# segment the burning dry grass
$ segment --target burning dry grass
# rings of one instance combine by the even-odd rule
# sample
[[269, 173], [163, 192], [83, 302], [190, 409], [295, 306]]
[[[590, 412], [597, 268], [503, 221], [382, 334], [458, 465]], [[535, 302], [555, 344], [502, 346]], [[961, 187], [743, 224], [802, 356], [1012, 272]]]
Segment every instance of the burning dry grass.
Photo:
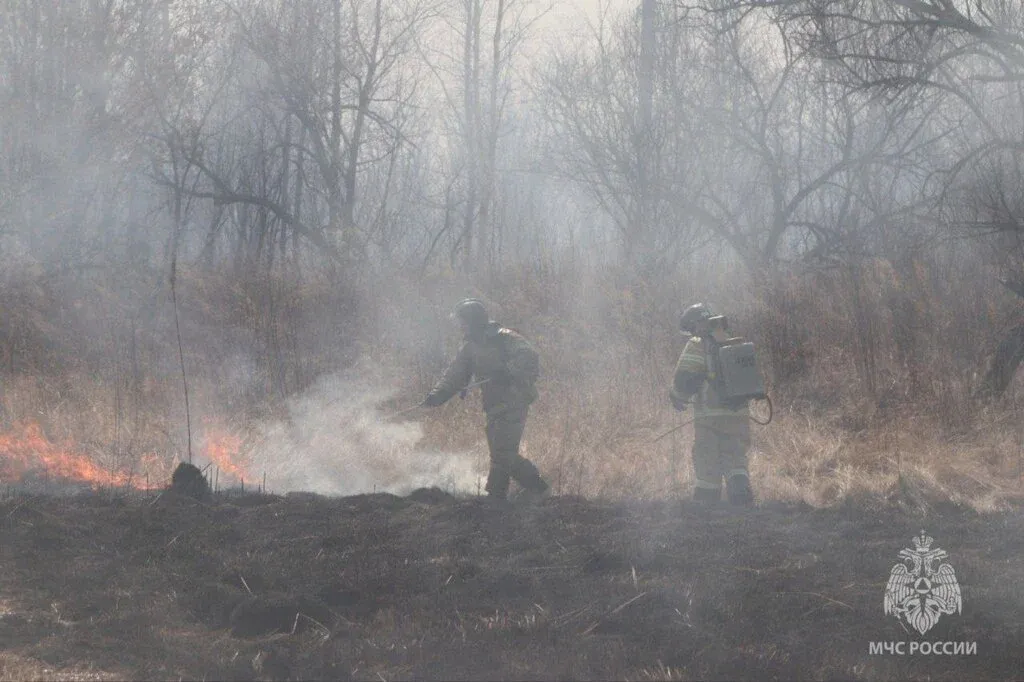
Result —
[[[729, 266], [698, 258], [684, 271], [651, 281], [608, 263], [556, 259], [542, 269], [505, 263], [487, 288], [452, 275], [412, 278], [390, 273], [366, 290], [311, 271], [301, 281], [286, 274], [183, 265], [179, 275], [185, 368], [190, 388], [193, 434], [189, 448], [177, 351], [170, 339], [168, 301], [135, 318], [102, 276], [7, 284], [1, 297], [7, 325], [1, 438], [46, 439], [31, 455], [56, 447], [86, 459], [68, 473], [114, 485], [166, 481], [177, 462], [193, 456], [221, 487], [266, 482], [271, 491], [305, 489], [334, 494], [409, 489], [433, 483], [471, 493], [479, 489], [488, 462], [477, 396], [390, 422], [382, 416], [420, 400], [458, 344], [457, 330], [445, 321], [451, 303], [467, 293], [485, 297], [495, 318], [520, 329], [537, 345], [545, 370], [522, 448], [560, 493], [640, 500], [685, 495], [690, 482], [690, 428], [652, 444], [654, 437], [680, 422], [664, 397], [682, 342], [675, 325], [684, 302], [708, 298], [732, 319], [734, 328], [757, 342], [775, 394], [787, 407], [769, 428], [757, 429], [752, 461], [756, 483], [765, 500], [799, 500], [818, 506], [889, 495], [907, 480], [977, 509], [992, 509], [1012, 498], [1010, 461], [1020, 449], [1013, 424], [978, 429], [970, 396], [983, 360], [1005, 323], [1019, 316], [1019, 303], [986, 278], [949, 275], [977, 274], [966, 260], [954, 273], [944, 260], [867, 260], [849, 271], [781, 271], [756, 285]], [[875, 416], [883, 402], [893, 411], [928, 413], [932, 422], [883, 423]], [[954, 441], [942, 435], [953, 427], [971, 435]], [[162, 275], [136, 272], [156, 285]], [[377, 367], [352, 362], [370, 357]], [[353, 376], [334, 376], [348, 366]]]
[[[388, 420], [389, 408], [400, 405], [393, 393], [361, 382], [336, 380], [294, 402], [288, 419], [241, 430], [214, 416], [199, 421], [196, 461], [221, 489], [245, 482], [251, 487], [261, 486], [263, 475], [272, 491], [305, 490], [333, 495], [381, 491], [407, 492], [417, 487], [437, 485], [451, 492], [479, 493], [487, 470], [487, 451], [477, 394], [430, 412], [412, 413], [413, 419]], [[844, 428], [840, 414], [813, 414], [793, 409], [781, 410], [768, 427], [755, 426], [750, 467], [760, 501], [799, 502], [820, 508], [850, 503], [954, 504], [983, 512], [1001, 511], [1022, 499], [1020, 427], [1004, 412], [983, 413], [972, 431], [951, 437], [930, 417], [871, 419], [859, 432]], [[522, 448], [523, 454], [537, 463], [557, 493], [616, 499], [649, 500], [689, 496], [693, 427], [687, 425], [662, 439], [657, 437], [691, 416], [654, 403], [639, 389], [607, 403], [601, 395], [570, 391], [552, 383], [533, 408]], [[0, 473], [8, 486], [31, 480], [69, 480], [96, 487], [161, 487], [167, 483], [172, 456], [141, 455], [132, 460], [47, 436], [40, 422], [15, 423], [0, 435]]]
[[[219, 413], [207, 413], [193, 419], [194, 461], [215, 488], [263, 487], [280, 493], [303, 490], [333, 495], [375, 491], [407, 492], [420, 486], [439, 485], [451, 491], [474, 492], [479, 486], [481, 471], [480, 453], [468, 454], [466, 448], [419, 447], [424, 429], [419, 422], [388, 418], [394, 391], [376, 370], [363, 368], [345, 375], [328, 377], [292, 401], [282, 419], [234, 423]], [[83, 429], [84, 439], [73, 438], [73, 429], [85, 424], [80, 404], [73, 410], [64, 402], [48, 407], [38, 386], [16, 381], [5, 397], [20, 407], [9, 411], [7, 428], [0, 430], [0, 482], [13, 488], [51, 483], [99, 488], [159, 488], [167, 484], [175, 464], [186, 459], [189, 448], [174, 447], [172, 438], [165, 438], [158, 456], [118, 442], [115, 426], [96, 419]], [[129, 443], [142, 443], [142, 438], [129, 438]]]
[[[769, 427], [755, 427], [750, 469], [760, 501], [802, 502], [817, 507], [917, 498], [949, 502], [982, 511], [1000, 510], [1020, 499], [1022, 432], [1013, 407], [976, 414], [959, 393], [940, 407], [913, 403], [891, 383], [876, 403], [856, 397], [858, 380], [847, 348], [821, 345], [839, 334], [840, 319], [832, 315], [816, 333], [820, 342], [782, 391], [785, 404]], [[216, 385], [204, 377], [193, 377], [193, 454], [216, 488], [263, 485], [279, 494], [298, 489], [334, 495], [386, 491], [402, 493], [428, 484], [473, 495], [481, 490], [489, 463], [478, 392], [436, 410], [413, 411], [391, 420], [389, 414], [419, 401], [444, 364], [440, 362], [429, 371], [384, 346], [375, 351], [376, 362], [363, 361], [340, 375], [324, 376], [273, 411], [261, 410], [257, 419], [218, 405]], [[556, 493], [615, 499], [651, 500], [687, 497], [692, 481], [690, 426], [656, 441], [657, 437], [693, 415], [674, 413], [665, 396], [680, 338], [645, 335], [630, 327], [598, 340], [571, 335], [557, 316], [538, 314], [528, 331], [541, 352], [545, 368], [521, 448], [524, 455], [537, 463]], [[20, 376], [5, 384], [6, 421], [0, 435], [0, 475], [8, 485], [33, 476], [69, 478], [104, 487], [165, 485], [175, 464], [188, 456], [185, 422], [173, 384], [144, 380], [132, 395], [147, 402], [119, 404], [117, 388], [99, 378], [71, 372], [60, 380]], [[621, 312], [616, 306], [580, 312], [579, 318], [603, 325]], [[509, 315], [513, 321], [526, 315], [517, 309]]]
[[79, 451], [79, 446], [73, 443], [53, 443], [44, 433], [41, 425], [35, 422], [15, 424], [8, 432], [0, 434], [0, 479], [10, 485], [32, 480], [45, 483], [52, 481], [107, 488], [132, 487], [141, 489], [162, 487], [167, 479], [168, 472], [164, 462], [154, 455], [144, 455], [126, 471], [113, 468], [103, 462], [104, 457]]

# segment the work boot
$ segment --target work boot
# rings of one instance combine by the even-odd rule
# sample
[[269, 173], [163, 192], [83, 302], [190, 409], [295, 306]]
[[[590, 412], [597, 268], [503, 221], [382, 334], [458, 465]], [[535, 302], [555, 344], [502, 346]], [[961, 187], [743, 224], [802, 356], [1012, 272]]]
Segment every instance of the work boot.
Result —
[[694, 501], [704, 505], [711, 506], [719, 503], [721, 499], [721, 490], [717, 488], [695, 487], [693, 494]]
[[531, 504], [539, 502], [549, 496], [550, 492], [550, 488], [546, 482], [540, 481], [543, 487], [531, 488], [524, 488], [520, 490], [515, 499], [518, 503]]
[[736, 474], [728, 477], [726, 488], [727, 497], [730, 503], [737, 506], [752, 506], [754, 501], [752, 491], [749, 482], [749, 477], [744, 474]]

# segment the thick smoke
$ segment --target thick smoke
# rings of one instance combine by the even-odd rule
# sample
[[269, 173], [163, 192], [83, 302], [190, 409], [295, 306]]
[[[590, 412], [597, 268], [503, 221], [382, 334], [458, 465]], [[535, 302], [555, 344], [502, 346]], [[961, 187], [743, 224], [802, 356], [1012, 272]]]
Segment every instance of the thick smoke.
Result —
[[403, 494], [420, 487], [436, 486], [454, 493], [474, 493], [479, 487], [481, 474], [476, 465], [477, 456], [470, 452], [446, 453], [427, 451], [417, 448], [424, 435], [421, 423], [388, 418], [389, 413], [379, 406], [397, 397], [398, 389], [381, 382], [379, 371], [363, 368], [358, 371], [324, 378], [305, 394], [290, 402], [288, 419], [262, 426], [250, 452], [250, 473], [259, 476], [266, 475], [266, 487], [271, 492], [306, 491], [331, 495], [349, 495], [376, 491]]

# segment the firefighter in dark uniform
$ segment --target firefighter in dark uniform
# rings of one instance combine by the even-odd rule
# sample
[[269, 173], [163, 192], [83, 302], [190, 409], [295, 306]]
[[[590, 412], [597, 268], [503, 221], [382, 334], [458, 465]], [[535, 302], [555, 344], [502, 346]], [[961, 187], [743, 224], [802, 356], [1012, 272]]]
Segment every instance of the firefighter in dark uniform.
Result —
[[422, 404], [427, 407], [442, 405], [474, 381], [481, 383], [483, 409], [486, 415], [486, 433], [490, 454], [490, 468], [486, 488], [489, 497], [505, 500], [511, 479], [516, 479], [527, 497], [540, 497], [548, 493], [548, 485], [542, 478], [536, 466], [518, 453], [530, 405], [537, 397], [535, 383], [539, 374], [539, 356], [522, 335], [491, 320], [483, 303], [477, 299], [465, 299], [457, 305], [454, 313], [462, 328], [464, 342], [452, 363]]

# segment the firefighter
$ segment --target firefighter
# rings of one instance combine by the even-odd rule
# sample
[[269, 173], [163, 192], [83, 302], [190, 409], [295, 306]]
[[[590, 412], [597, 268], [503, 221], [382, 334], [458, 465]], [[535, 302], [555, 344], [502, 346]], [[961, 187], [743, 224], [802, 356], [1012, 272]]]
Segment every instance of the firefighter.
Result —
[[539, 375], [539, 356], [522, 335], [491, 320], [483, 303], [471, 297], [462, 301], [456, 306], [453, 316], [459, 321], [464, 339], [463, 344], [450, 366], [421, 405], [429, 407], [442, 405], [469, 385], [472, 380], [481, 383], [483, 409], [486, 415], [486, 433], [490, 456], [490, 467], [486, 488], [489, 498], [506, 500], [511, 478], [515, 479], [523, 489], [527, 498], [540, 498], [548, 492], [548, 485], [542, 478], [536, 466], [518, 453], [530, 405], [537, 397], [535, 383]]
[[731, 403], [721, 398], [716, 368], [718, 345], [727, 339], [725, 317], [714, 317], [708, 305], [698, 303], [687, 308], [680, 320], [680, 330], [691, 335], [678, 360], [669, 397], [676, 410], [683, 411], [692, 400], [694, 411], [694, 440], [692, 454], [696, 480], [693, 498], [700, 503], [715, 504], [721, 501], [723, 477], [726, 483], [726, 496], [731, 504], [746, 506], [754, 504], [747, 466], [750, 443], [750, 420], [746, 401]]

